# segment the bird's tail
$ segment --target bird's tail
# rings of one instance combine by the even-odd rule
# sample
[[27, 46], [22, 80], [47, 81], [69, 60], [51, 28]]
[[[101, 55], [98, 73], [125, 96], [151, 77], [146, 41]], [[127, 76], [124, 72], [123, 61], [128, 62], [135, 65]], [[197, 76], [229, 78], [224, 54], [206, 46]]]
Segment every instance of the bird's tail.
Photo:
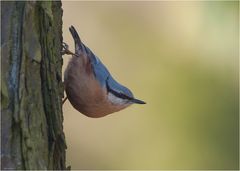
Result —
[[70, 28], [69, 26], [69, 30], [71, 33], [75, 43], [75, 52], [78, 56], [79, 55], [83, 53], [86, 53], [86, 51], [82, 42], [76, 30], [72, 25]]
[[75, 43], [75, 53], [77, 56], [83, 54], [84, 54], [92, 61], [90, 62], [97, 63], [98, 63], [98, 59], [94, 54], [88, 47], [83, 44], [76, 30], [72, 25], [69, 29], [71, 33]]

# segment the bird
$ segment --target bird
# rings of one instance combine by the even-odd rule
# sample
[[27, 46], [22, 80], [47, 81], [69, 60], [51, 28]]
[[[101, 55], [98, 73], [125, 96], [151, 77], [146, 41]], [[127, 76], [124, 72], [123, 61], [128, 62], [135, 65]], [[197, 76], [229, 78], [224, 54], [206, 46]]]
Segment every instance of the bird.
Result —
[[83, 44], [75, 28], [72, 25], [69, 30], [73, 38], [75, 46], [75, 53], [71, 52], [68, 48], [68, 44], [64, 43], [63, 48], [63, 54], [69, 54], [73, 56], [70, 60], [64, 73], [64, 86], [66, 94], [66, 98], [70, 101], [71, 105], [78, 111], [88, 117], [94, 118], [98, 118], [103, 117], [112, 113], [117, 112], [133, 104], [147, 104], [143, 101], [135, 98], [130, 90], [126, 87], [117, 82], [112, 76], [106, 67], [101, 61], [87, 46]]

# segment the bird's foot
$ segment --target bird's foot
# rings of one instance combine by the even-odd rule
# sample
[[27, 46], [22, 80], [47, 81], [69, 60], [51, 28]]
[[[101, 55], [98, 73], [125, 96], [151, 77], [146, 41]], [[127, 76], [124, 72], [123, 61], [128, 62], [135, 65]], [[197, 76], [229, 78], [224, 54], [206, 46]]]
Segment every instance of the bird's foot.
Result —
[[78, 56], [78, 55], [74, 53], [69, 50], [69, 45], [67, 43], [63, 42], [62, 45], [62, 49], [61, 54], [63, 55], [68, 54], [66, 55], [71, 55]]
[[66, 97], [65, 97], [62, 102], [62, 106], [68, 98]]

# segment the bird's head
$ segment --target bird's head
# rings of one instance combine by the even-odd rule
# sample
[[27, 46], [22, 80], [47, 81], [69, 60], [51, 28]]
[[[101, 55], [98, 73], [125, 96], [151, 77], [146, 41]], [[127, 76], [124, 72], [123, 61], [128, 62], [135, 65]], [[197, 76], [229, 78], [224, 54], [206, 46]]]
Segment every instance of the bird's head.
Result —
[[111, 76], [109, 76], [106, 81], [106, 85], [108, 96], [108, 100], [115, 105], [130, 106], [128, 105], [135, 104], [145, 104], [145, 102], [137, 99], [133, 96], [133, 94], [129, 89], [115, 81]]

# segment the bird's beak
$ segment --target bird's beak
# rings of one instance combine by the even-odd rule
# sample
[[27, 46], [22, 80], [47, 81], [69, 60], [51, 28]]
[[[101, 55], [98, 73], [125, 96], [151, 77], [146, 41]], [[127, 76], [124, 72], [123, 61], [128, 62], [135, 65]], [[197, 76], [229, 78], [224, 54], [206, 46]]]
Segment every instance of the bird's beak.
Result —
[[131, 102], [138, 104], [146, 104], [146, 102], [136, 99], [132, 99]]

